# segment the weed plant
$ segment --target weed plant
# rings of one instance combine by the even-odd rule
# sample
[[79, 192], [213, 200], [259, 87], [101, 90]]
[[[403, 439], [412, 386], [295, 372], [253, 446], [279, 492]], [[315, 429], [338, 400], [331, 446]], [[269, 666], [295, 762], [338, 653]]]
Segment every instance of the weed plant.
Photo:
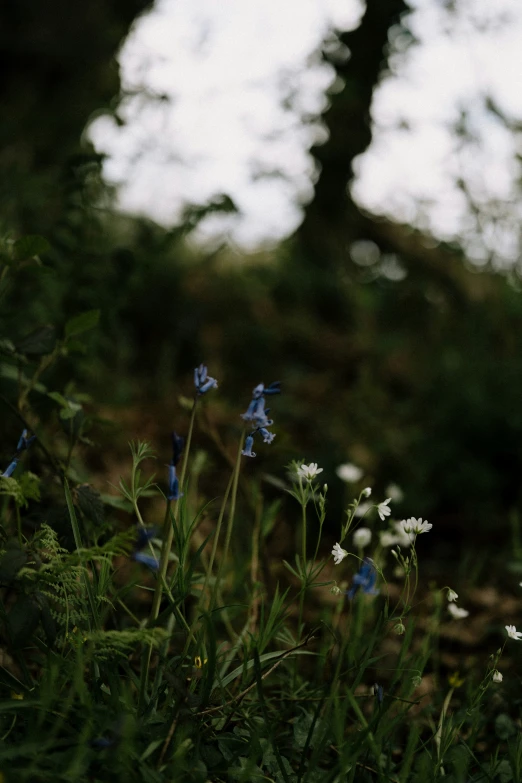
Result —
[[[505, 706], [499, 662], [503, 646], [467, 673], [441, 671], [438, 638], [443, 621], [465, 622], [467, 614], [451, 585], [419, 594], [418, 535], [429, 535], [432, 525], [421, 519], [394, 520], [392, 497], [374, 501], [371, 486], [360, 486], [338, 527], [338, 539], [330, 554], [322, 536], [328, 509], [328, 488], [318, 464], [295, 460], [277, 483], [282, 497], [289, 494], [300, 508], [300, 523], [289, 546], [295, 554], [281, 563], [270, 557], [270, 537], [282, 523], [281, 501], [265, 501], [255, 469], [255, 450], [268, 448], [276, 436], [267, 399], [276, 411], [281, 384], [257, 384], [236, 433], [224, 433], [223, 440], [234, 452], [229, 479], [217, 499], [202, 504], [194, 477], [199, 410], [210, 404], [218, 384], [201, 364], [195, 371], [195, 388], [189, 416], [172, 435], [172, 459], [164, 472], [153, 473], [155, 455], [149, 443], [132, 441], [128, 472], [113, 493], [102, 498], [86, 480], [76, 450], [87, 445], [85, 401], [72, 384], [59, 392], [45, 387], [46, 373], [59, 358], [81, 348], [80, 337], [97, 323], [92, 310], [67, 322], [62, 337], [49, 342], [49, 335], [35, 335], [29, 352], [4, 339], [3, 358], [17, 389], [16, 401], [3, 397], [5, 415], [19, 422], [22, 432], [0, 476], [0, 775], [6, 783], [75, 781], [167, 783], [222, 783], [226, 781], [294, 783], [422, 783], [443, 780], [447, 783], [522, 781], [522, 744], [517, 715]], [[38, 262], [39, 240], [28, 238], [23, 246], [11, 245], [0, 283], [13, 263]], [[52, 435], [42, 424], [42, 397], [54, 406], [61, 429]], [[343, 466], [343, 474], [355, 487], [360, 479], [355, 466]], [[522, 639], [515, 626], [507, 626], [503, 638]], [[38, 473], [27, 469], [32, 454], [38, 457]], [[54, 505], [66, 512], [59, 525]]]

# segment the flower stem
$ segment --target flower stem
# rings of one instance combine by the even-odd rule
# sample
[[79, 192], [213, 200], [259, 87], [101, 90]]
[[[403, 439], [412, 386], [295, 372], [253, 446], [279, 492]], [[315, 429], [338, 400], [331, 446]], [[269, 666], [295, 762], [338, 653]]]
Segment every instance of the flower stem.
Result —
[[245, 430], [244, 428], [240, 437], [234, 470], [232, 478], [232, 490], [230, 509], [228, 518], [224, 549], [222, 554], [214, 587], [211, 603], [212, 608], [218, 593], [225, 563], [228, 555], [233, 527], [236, 505], [238, 485], [241, 464], [241, 460]]

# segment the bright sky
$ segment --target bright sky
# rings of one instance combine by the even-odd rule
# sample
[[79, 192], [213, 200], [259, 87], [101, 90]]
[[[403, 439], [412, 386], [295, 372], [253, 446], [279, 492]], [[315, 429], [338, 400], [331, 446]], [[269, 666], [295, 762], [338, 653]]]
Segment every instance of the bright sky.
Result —
[[[349, 29], [357, 25], [363, 9], [358, 0], [200, 0], [158, 0], [152, 12], [138, 20], [122, 49], [120, 59], [126, 98], [117, 111], [126, 124], [120, 127], [109, 116], [96, 119], [89, 132], [98, 149], [108, 154], [104, 172], [108, 180], [119, 186], [119, 206], [126, 211], [145, 214], [167, 225], [174, 223], [186, 202], [202, 203], [218, 193], [228, 193], [241, 209], [241, 216], [208, 219], [200, 232], [200, 239], [226, 235], [246, 248], [287, 236], [300, 222], [300, 204], [312, 196], [314, 165], [307, 149], [323, 132], [317, 119], [325, 104], [325, 89], [332, 84], [333, 72], [319, 60], [317, 49], [332, 28]], [[483, 244], [476, 241], [477, 225], [455, 180], [460, 177], [479, 206], [495, 198], [501, 225], [481, 225], [482, 240], [508, 259], [515, 256], [520, 208], [515, 202], [515, 183], [521, 173], [517, 153], [522, 153], [522, 143], [482, 107], [488, 93], [511, 119], [522, 121], [522, 3], [518, 0], [456, 0], [457, 13], [445, 11], [448, 0], [411, 0], [410, 28], [418, 42], [404, 53], [404, 38], [395, 38], [392, 73], [376, 91], [373, 109], [375, 136], [371, 149], [358, 160], [353, 192], [360, 203], [370, 210], [431, 229], [440, 237], [464, 236], [471, 253], [479, 263], [485, 256]], [[468, 142], [449, 130], [458, 123], [461, 111], [465, 111], [474, 139]]]

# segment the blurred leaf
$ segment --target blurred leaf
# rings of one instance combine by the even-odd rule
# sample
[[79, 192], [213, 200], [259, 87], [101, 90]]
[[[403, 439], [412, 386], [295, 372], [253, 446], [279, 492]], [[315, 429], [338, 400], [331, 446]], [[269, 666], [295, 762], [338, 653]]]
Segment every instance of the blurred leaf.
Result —
[[7, 547], [5, 552], [0, 558], [0, 583], [5, 585], [11, 583], [20, 569], [24, 566], [27, 561], [27, 553], [20, 547], [19, 542], [13, 539], [7, 542]]
[[43, 355], [52, 353], [56, 343], [56, 331], [54, 326], [50, 325], [45, 325], [35, 329], [15, 344], [16, 350], [22, 353], [32, 355]]
[[72, 339], [67, 341], [67, 350], [69, 353], [73, 353], [85, 354], [87, 351], [85, 344], [78, 340]]
[[9, 356], [15, 353], [15, 347], [11, 340], [7, 339], [0, 339], [0, 354], [9, 355]]
[[65, 326], [65, 335], [68, 340], [71, 337], [82, 333], [95, 327], [99, 323], [100, 310], [91, 310], [80, 314], [81, 315], [76, 316], [68, 321]]
[[14, 255], [16, 261], [21, 261], [33, 258], [49, 251], [50, 249], [50, 243], [44, 238], [37, 235], [29, 235], [21, 238], [15, 242], [13, 247]]
[[33, 500], [40, 501], [40, 478], [30, 471], [26, 471], [20, 476], [19, 483], [25, 500]]
[[18, 480], [8, 476], [9, 477], [0, 476], [0, 495], [7, 495], [13, 497], [17, 505], [25, 505], [25, 500], [23, 492]]
[[31, 638], [40, 620], [41, 610], [32, 597], [25, 595], [21, 595], [11, 609], [8, 615], [8, 621], [11, 643], [14, 648], [19, 648], [24, 646]]

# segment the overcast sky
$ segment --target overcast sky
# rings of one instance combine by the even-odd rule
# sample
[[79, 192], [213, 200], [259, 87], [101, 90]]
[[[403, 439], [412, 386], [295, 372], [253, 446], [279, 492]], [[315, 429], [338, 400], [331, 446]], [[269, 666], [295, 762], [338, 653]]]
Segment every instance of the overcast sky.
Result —
[[[184, 202], [202, 203], [217, 193], [229, 193], [241, 210], [241, 217], [208, 219], [200, 236], [227, 235], [246, 248], [287, 236], [300, 222], [299, 203], [311, 197], [315, 166], [306, 149], [324, 133], [316, 119], [325, 105], [325, 89], [332, 84], [333, 72], [318, 59], [317, 49], [331, 28], [350, 29], [357, 25], [363, 9], [358, 0], [173, 0], [158, 0], [152, 12], [137, 21], [119, 55], [124, 89], [129, 94], [118, 110], [123, 126], [104, 116], [95, 121], [88, 132], [99, 150], [109, 154], [105, 166], [106, 179], [119, 185], [119, 204], [122, 209], [150, 216], [166, 225], [174, 223]], [[516, 138], [482, 107], [488, 94], [511, 119], [522, 120], [522, 3], [518, 0], [457, 0], [455, 13], [447, 12], [445, 0], [410, 0], [413, 11], [407, 22], [419, 43], [403, 52], [405, 39], [395, 38], [391, 74], [376, 91], [373, 109], [375, 132], [371, 149], [358, 160], [353, 192], [360, 203], [373, 211], [423, 226], [446, 238], [464, 234], [477, 261], [486, 255], [476, 239], [476, 223], [455, 180], [461, 178], [477, 203], [495, 198], [503, 217], [509, 202], [513, 222], [519, 218], [515, 186], [520, 174]], [[514, 256], [519, 240], [503, 222], [498, 227], [485, 226], [487, 242], [500, 248], [503, 257]], [[451, 130], [465, 111], [474, 140], [466, 143]]]

